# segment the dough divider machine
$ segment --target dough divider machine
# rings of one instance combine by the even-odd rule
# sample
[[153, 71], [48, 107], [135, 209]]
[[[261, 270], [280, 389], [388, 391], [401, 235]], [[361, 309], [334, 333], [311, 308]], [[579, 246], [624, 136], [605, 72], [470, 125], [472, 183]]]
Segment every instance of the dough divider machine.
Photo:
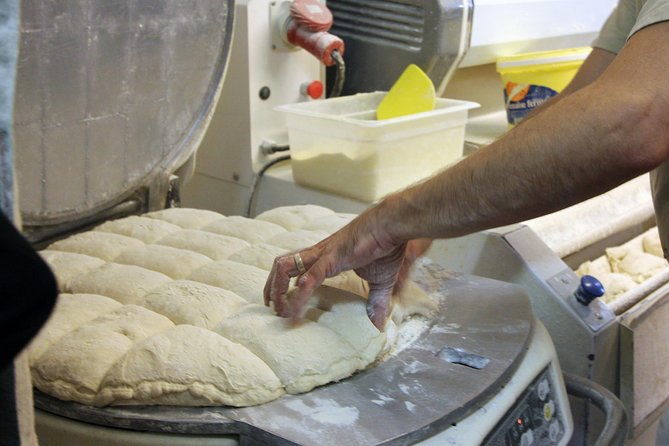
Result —
[[[26, 236], [37, 246], [113, 218], [155, 210], [177, 201], [180, 181], [188, 177], [197, 150], [214, 111], [224, 77], [232, 40], [233, 18], [239, 10], [232, 1], [198, 1], [196, 7], [183, 1], [83, 1], [75, 2], [23, 2], [21, 10], [21, 43], [15, 117], [16, 160], [15, 164], [21, 196], [20, 204]], [[97, 409], [57, 400], [36, 392], [38, 434], [42, 444], [72, 444], [71, 440], [86, 438], [99, 444], [209, 444], [237, 443], [340, 444], [341, 439], [373, 444], [448, 443], [457, 444], [540, 442], [566, 445], [572, 430], [572, 419], [555, 351], [542, 323], [535, 318], [527, 294], [518, 286], [468, 274], [453, 274], [426, 259], [416, 271], [416, 280], [440, 298], [440, 311], [424, 333], [388, 360], [347, 380], [261, 406], [241, 409], [148, 407]], [[458, 52], [446, 55], [455, 63], [463, 50], [461, 42], [454, 42]], [[562, 291], [571, 295], [577, 287], [567, 280]], [[249, 6], [266, 8], [269, 3], [247, 2]], [[223, 116], [235, 126], [236, 115]], [[460, 25], [469, 18], [456, 17]]]

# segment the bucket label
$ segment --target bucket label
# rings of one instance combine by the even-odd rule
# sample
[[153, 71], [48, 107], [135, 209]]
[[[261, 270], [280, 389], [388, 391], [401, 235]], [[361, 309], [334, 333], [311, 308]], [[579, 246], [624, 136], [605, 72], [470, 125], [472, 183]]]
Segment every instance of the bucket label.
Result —
[[508, 122], [513, 125], [518, 123], [533, 109], [537, 107], [550, 98], [558, 94], [557, 91], [544, 86], [523, 84], [511, 82], [507, 82], [504, 91], [504, 96], [506, 107]]

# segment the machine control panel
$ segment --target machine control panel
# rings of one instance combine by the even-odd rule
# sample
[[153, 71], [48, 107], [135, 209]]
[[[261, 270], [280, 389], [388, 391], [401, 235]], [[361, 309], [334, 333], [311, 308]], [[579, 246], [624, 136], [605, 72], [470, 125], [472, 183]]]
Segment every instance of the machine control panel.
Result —
[[491, 432], [484, 442], [485, 445], [496, 446], [509, 446], [513, 445], [528, 446], [538, 446], [559, 444], [565, 435], [565, 425], [562, 412], [559, 407], [554, 383], [549, 368], [542, 371], [539, 375], [517, 400], [514, 405]]

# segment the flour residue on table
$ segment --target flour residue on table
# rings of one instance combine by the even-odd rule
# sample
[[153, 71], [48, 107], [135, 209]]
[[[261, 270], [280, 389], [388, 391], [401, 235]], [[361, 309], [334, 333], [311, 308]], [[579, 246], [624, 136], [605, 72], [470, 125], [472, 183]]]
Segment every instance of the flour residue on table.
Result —
[[308, 417], [320, 423], [328, 424], [332, 424], [340, 426], [348, 426], [353, 425], [358, 421], [359, 411], [357, 408], [350, 406], [342, 407], [331, 399], [313, 398], [313, 405], [307, 405], [303, 400], [295, 400], [287, 402], [284, 406], [306, 417]]

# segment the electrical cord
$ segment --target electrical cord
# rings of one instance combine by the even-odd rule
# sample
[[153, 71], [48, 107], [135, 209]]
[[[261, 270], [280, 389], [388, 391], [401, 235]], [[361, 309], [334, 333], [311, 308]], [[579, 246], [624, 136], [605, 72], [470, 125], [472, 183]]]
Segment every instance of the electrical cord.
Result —
[[612, 393], [609, 390], [598, 384], [579, 376], [563, 372], [566, 389], [568, 394], [574, 396], [587, 399], [593, 402], [606, 416], [606, 422], [599, 436], [593, 446], [615, 446], [624, 445], [628, 434], [628, 417], [622, 402]]
[[331, 98], [338, 97], [342, 92], [345, 80], [345, 63], [343, 58], [340, 53], [336, 50], [334, 50], [331, 55], [332, 58], [335, 62], [337, 70], [332, 90], [329, 96]]
[[[265, 164], [260, 170], [255, 177], [253, 183], [251, 187], [251, 191], [246, 212], [246, 217], [251, 219], [251, 215], [259, 183], [262, 178], [267, 170], [274, 165], [280, 162], [285, 161], [290, 159], [292, 157], [289, 155], [285, 155], [276, 158]], [[285, 150], [289, 150], [289, 146], [280, 146], [285, 148]], [[275, 150], [278, 151], [283, 151], [281, 150]]]

